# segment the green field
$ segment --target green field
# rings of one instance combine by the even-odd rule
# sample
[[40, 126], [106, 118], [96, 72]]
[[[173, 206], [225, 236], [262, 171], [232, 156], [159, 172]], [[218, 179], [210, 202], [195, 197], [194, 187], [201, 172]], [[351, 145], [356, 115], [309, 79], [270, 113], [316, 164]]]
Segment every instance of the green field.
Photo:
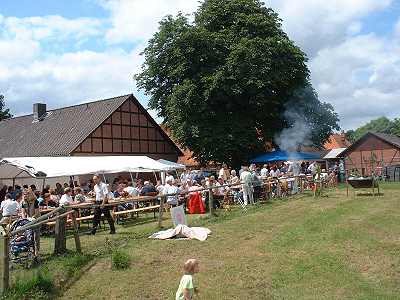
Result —
[[[182, 263], [189, 258], [200, 259], [200, 273], [194, 277], [199, 290], [198, 299], [400, 299], [400, 198], [400, 184], [386, 184], [381, 187], [385, 196], [375, 197], [366, 195], [346, 197], [345, 189], [328, 191], [324, 197], [314, 198], [307, 194], [263, 204], [244, 212], [239, 209], [229, 212], [220, 212], [219, 217], [211, 220], [203, 216], [194, 216], [189, 218], [190, 224], [205, 226], [211, 229], [213, 233], [206, 242], [182, 240], [159, 241], [146, 239], [148, 235], [157, 229], [152, 217], [139, 219], [143, 224], [129, 224], [117, 227], [118, 234], [110, 237], [107, 232], [101, 232], [94, 237], [82, 235], [83, 253], [91, 255], [76, 259], [72, 256], [62, 257], [44, 256], [44, 266], [49, 269], [58, 287], [58, 296], [62, 299], [173, 299], [181, 274]], [[110, 250], [117, 248], [124, 249], [132, 259], [129, 269], [120, 271], [111, 269]], [[50, 237], [44, 243], [44, 252], [50, 253], [53, 241]], [[21, 271], [15, 271], [12, 276], [30, 276]], [[68, 239], [68, 248], [73, 250], [73, 238]], [[169, 226], [171, 220], [165, 220], [164, 225]]]

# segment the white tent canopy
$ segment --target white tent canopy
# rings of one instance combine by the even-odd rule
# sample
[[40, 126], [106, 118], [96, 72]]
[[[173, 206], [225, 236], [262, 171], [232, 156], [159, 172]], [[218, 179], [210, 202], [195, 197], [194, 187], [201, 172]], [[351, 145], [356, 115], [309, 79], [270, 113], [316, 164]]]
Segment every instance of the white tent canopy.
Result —
[[166, 160], [163, 159], [159, 159], [158, 162], [170, 167], [169, 171], [170, 170], [177, 170], [186, 169], [186, 166], [182, 164], [180, 164]]
[[345, 148], [335, 148], [337, 149], [333, 149], [325, 155], [324, 159], [335, 159], [345, 150], [347, 149]]
[[100, 174], [108, 174], [128, 172], [153, 172], [166, 171], [170, 170], [170, 166], [161, 163], [146, 156], [73, 156], [69, 157], [31, 157], [9, 158], [3, 158], [0, 162], [0, 179], [27, 178], [33, 177], [40, 178], [51, 178], [67, 176], [82, 175], [99, 173]]

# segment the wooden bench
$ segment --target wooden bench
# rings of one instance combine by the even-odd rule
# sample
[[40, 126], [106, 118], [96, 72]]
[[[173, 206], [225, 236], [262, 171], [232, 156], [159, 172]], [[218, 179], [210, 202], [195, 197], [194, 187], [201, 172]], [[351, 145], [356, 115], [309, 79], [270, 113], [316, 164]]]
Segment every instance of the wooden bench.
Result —
[[132, 214], [136, 213], [138, 217], [139, 212], [152, 211], [153, 211], [154, 215], [154, 219], [156, 217], [155, 212], [156, 214], [156, 209], [159, 209], [160, 205], [153, 205], [155, 206], [151, 206], [134, 209], [125, 210], [121, 211], [113, 212], [114, 220], [116, 217], [118, 222], [118, 216]]
[[[94, 217], [94, 215], [88, 215], [90, 216], [86, 216], [77, 218], [75, 219], [79, 222], [81, 221], [92, 220]], [[55, 226], [56, 222], [54, 221], [52, 222], [45, 223], [47, 224], [45, 225], [51, 226]], [[70, 225], [72, 223], [72, 219], [67, 219], [67, 225]], [[102, 217], [104, 216], [103, 214]]]

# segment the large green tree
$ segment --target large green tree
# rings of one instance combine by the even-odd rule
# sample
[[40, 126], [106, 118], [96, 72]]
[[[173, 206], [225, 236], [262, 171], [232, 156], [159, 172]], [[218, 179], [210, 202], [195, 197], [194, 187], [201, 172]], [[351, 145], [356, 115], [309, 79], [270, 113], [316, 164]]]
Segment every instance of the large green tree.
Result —
[[361, 137], [368, 132], [373, 132], [382, 133], [400, 136], [400, 119], [398, 118], [391, 120], [386, 117], [380, 117], [370, 121], [366, 124], [360, 127], [355, 130], [350, 130], [346, 132], [346, 135], [349, 140], [353, 142], [357, 140]]
[[11, 115], [10, 110], [5, 108], [5, 103], [4, 96], [2, 95], [0, 95], [0, 121], [6, 119], [10, 118], [12, 117], [12, 113]]
[[200, 6], [193, 21], [181, 14], [174, 17], [168, 16], [160, 22], [159, 31], [155, 33], [144, 52], [145, 60], [140, 73], [136, 75], [138, 87], [144, 90], [150, 96], [149, 107], [158, 111], [164, 122], [171, 130], [174, 137], [181, 145], [192, 150], [196, 158], [201, 162], [215, 161], [237, 164], [262, 151], [266, 141], [271, 141], [276, 134], [286, 127], [292, 126], [292, 121], [284, 117], [288, 106], [299, 105], [299, 113], [308, 112], [312, 115], [302, 116], [311, 120], [314, 113], [322, 120], [314, 129], [320, 126], [323, 130], [314, 134], [316, 144], [321, 144], [337, 125], [337, 118], [329, 105], [320, 103], [309, 82], [309, 71], [306, 65], [307, 57], [288, 37], [282, 29], [280, 17], [271, 9], [266, 7], [258, 0], [206, 0]]

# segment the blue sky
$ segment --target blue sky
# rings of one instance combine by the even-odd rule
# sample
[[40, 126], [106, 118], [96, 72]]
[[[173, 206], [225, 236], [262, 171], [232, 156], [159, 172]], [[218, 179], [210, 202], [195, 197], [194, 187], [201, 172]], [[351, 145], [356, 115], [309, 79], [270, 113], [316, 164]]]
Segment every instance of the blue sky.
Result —
[[[54, 108], [133, 92], [146, 107], [147, 98], [137, 90], [132, 76], [138, 72], [143, 59], [139, 54], [157, 28], [158, 21], [167, 14], [175, 14], [179, 11], [191, 14], [198, 5], [198, 0], [73, 0], [65, 1], [43, 0], [0, 0], [0, 93], [5, 95], [9, 106], [16, 115], [30, 113], [33, 102], [42, 101]], [[328, 2], [321, 0], [265, 0], [266, 4], [278, 12], [283, 21], [284, 28], [289, 35], [308, 55], [312, 82], [322, 100], [333, 104], [341, 119], [343, 129], [353, 128], [379, 116], [400, 117], [399, 99], [400, 95], [400, 1], [390, 0], [333, 0]]]
[[67, 18], [88, 17], [103, 18], [107, 18], [109, 15], [108, 11], [101, 6], [95, 0], [70, 0], [66, 1], [52, 0], [1, 0], [1, 11], [3, 15], [21, 17], [41, 16], [54, 15], [61, 15]]

